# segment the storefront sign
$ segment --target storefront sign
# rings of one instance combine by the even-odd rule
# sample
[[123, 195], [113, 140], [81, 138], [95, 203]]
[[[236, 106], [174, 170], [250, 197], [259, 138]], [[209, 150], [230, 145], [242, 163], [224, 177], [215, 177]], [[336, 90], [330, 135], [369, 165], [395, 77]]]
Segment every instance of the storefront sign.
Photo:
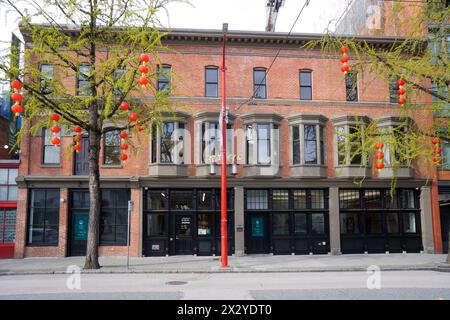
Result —
[[85, 215], [75, 215], [74, 228], [74, 240], [81, 241], [85, 241], [87, 240], [88, 226], [88, 221], [89, 217], [86, 213]]
[[252, 225], [252, 236], [255, 237], [263, 237], [264, 235], [264, 231], [263, 218], [261, 217], [253, 217], [251, 221]]

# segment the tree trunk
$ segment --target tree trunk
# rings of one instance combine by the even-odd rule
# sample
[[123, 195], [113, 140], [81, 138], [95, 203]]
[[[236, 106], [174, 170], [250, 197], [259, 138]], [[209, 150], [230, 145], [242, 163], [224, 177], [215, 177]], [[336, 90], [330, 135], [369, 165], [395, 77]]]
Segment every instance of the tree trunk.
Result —
[[90, 112], [90, 124], [91, 128], [89, 131], [89, 190], [90, 200], [89, 223], [87, 245], [86, 257], [84, 269], [100, 269], [98, 258], [99, 232], [100, 216], [100, 185], [99, 162], [101, 135], [98, 129], [98, 122], [97, 108], [90, 107], [94, 112]]

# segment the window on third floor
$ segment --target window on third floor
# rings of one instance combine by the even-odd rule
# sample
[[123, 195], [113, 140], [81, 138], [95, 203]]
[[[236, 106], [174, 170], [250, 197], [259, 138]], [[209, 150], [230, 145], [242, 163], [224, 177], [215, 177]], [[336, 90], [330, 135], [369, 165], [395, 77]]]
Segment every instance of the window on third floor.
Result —
[[92, 95], [92, 88], [91, 84], [89, 80], [91, 66], [89, 65], [81, 65], [78, 67], [77, 78], [77, 95], [82, 96], [88, 96]]
[[312, 100], [312, 70], [308, 70], [304, 69], [306, 70], [300, 70], [300, 78], [299, 76], [300, 84], [300, 100]]
[[54, 76], [54, 67], [50, 64], [41, 64], [39, 69], [40, 73], [40, 77], [41, 89], [42, 93], [46, 94], [50, 94], [52, 91], [50, 82], [51, 82]]
[[103, 163], [106, 165], [120, 165], [121, 163], [120, 157], [121, 151], [120, 147], [121, 143], [120, 133], [117, 129], [113, 131], [110, 131], [104, 134]]
[[254, 97], [260, 99], [265, 99], [267, 98], [266, 77], [266, 69], [264, 68], [254, 68], [253, 73], [254, 88], [253, 93], [254, 91]]
[[157, 89], [159, 91], [168, 91], [170, 94], [171, 88], [171, 66], [166, 64], [162, 65], [162, 66], [158, 65]]
[[216, 67], [206, 67], [205, 70], [205, 96], [208, 97], [218, 97], [218, 68]]
[[357, 78], [357, 74], [353, 72], [350, 72], [345, 75], [346, 99], [346, 100], [350, 102], [357, 102], [358, 100], [358, 95]]

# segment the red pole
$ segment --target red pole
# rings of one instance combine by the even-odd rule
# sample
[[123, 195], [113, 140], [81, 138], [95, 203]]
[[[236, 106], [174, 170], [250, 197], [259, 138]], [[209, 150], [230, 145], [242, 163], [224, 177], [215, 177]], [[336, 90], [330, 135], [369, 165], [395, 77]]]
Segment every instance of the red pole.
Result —
[[228, 267], [228, 250], [227, 243], [228, 239], [227, 234], [227, 192], [226, 169], [227, 164], [226, 157], [226, 132], [227, 128], [226, 119], [226, 93], [225, 70], [226, 72], [225, 59], [226, 33], [228, 28], [228, 24], [223, 24], [223, 49], [221, 73], [222, 86], [221, 91], [221, 103], [222, 101], [221, 110], [221, 126], [222, 130], [221, 135], [222, 135], [221, 170], [221, 267]]

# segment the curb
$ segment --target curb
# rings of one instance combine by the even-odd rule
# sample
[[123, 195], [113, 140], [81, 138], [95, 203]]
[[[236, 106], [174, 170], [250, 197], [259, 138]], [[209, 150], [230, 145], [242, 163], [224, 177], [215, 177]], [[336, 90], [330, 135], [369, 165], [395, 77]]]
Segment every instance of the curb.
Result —
[[[367, 266], [358, 266], [356, 267], [349, 267], [309, 268], [261, 269], [252, 269], [233, 267], [224, 270], [222, 269], [212, 269], [208, 270], [204, 269], [167, 269], [145, 270], [128, 269], [113, 270], [109, 269], [89, 270], [81, 270], [80, 274], [216, 274], [239, 273], [293, 273], [316, 272], [367, 272]], [[440, 265], [438, 266], [381, 266], [380, 271], [429, 271], [450, 272], [450, 265]], [[0, 276], [31, 275], [64, 275], [69, 274], [65, 271], [59, 270], [36, 270], [32, 271], [0, 271]]]

